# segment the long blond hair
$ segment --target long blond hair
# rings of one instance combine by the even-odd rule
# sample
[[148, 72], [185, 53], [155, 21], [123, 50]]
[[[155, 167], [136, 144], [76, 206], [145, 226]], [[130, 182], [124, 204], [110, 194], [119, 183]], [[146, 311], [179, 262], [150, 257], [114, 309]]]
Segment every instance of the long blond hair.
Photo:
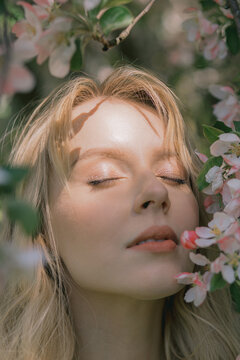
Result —
[[[83, 77], [78, 77], [69, 81], [51, 94], [39, 105], [21, 129], [17, 130], [9, 158], [9, 165], [27, 165], [32, 169], [19, 190], [19, 195], [31, 203], [39, 210], [41, 222], [36, 236], [26, 236], [17, 225], [13, 227], [6, 222], [0, 242], [10, 242], [25, 249], [36, 245], [44, 253], [47, 264], [37, 264], [32, 279], [24, 278], [20, 280], [8, 282], [0, 299], [0, 359], [5, 360], [76, 360], [76, 340], [66, 287], [67, 278], [58, 254], [50, 220], [49, 199], [49, 180], [51, 171], [65, 184], [68, 175], [69, 161], [65, 145], [72, 135], [71, 111], [77, 105], [98, 96], [105, 97], [112, 96], [137, 102], [151, 106], [164, 119], [166, 126], [166, 136], [169, 144], [183, 163], [190, 177], [193, 191], [200, 204], [201, 198], [195, 185], [199, 167], [199, 162], [190, 145], [183, 120], [178, 108], [175, 95], [166, 85], [149, 72], [129, 66], [124, 66], [115, 70], [101, 85], [91, 79]], [[234, 311], [228, 287], [211, 293], [200, 307], [185, 303], [183, 299], [186, 287], [176, 294], [166, 298], [162, 325], [165, 359], [224, 360], [233, 360], [240, 351], [240, 315]], [[201, 224], [205, 221], [201, 205]], [[212, 257], [210, 251], [205, 249], [204, 253]], [[194, 272], [199, 269], [195, 265]]]

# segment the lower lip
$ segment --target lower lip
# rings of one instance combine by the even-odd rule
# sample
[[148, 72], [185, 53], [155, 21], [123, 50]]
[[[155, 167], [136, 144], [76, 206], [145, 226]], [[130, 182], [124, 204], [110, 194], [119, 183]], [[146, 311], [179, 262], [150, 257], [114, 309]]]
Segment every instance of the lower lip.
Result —
[[130, 249], [146, 251], [155, 252], [168, 252], [172, 251], [176, 248], [177, 244], [172, 240], [165, 240], [162, 242], [149, 242], [138, 245], [132, 246]]

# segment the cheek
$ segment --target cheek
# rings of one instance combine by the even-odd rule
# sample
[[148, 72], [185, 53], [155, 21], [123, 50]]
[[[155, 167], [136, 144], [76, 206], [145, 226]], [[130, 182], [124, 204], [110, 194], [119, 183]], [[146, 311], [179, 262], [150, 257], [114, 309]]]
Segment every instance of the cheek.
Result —
[[198, 203], [193, 193], [189, 191], [189, 192], [184, 193], [172, 194], [172, 204], [174, 204], [173, 208], [172, 206], [172, 210], [174, 213], [174, 218], [178, 229], [182, 231], [187, 230], [194, 230], [199, 224], [199, 208]]
[[56, 240], [61, 249], [65, 251], [66, 242], [71, 245], [83, 250], [88, 245], [97, 240], [101, 242], [101, 238], [111, 238], [116, 232], [117, 225], [119, 224], [120, 212], [119, 200], [113, 198], [113, 194], [99, 198], [98, 197], [88, 193], [81, 192], [74, 191], [76, 192], [62, 195], [52, 209], [52, 223]]

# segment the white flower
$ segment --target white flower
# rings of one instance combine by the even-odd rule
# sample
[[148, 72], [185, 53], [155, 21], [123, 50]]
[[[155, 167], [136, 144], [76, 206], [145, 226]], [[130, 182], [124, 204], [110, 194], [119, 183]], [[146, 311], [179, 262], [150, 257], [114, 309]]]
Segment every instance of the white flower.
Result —
[[196, 239], [195, 242], [199, 247], [207, 247], [213, 244], [216, 244], [218, 239], [225, 236], [225, 232], [235, 220], [234, 218], [222, 212], [218, 212], [214, 214], [214, 216], [213, 220], [208, 223], [208, 227], [198, 227], [195, 229], [196, 233], [199, 237], [199, 239]]
[[240, 119], [240, 105], [237, 97], [234, 92], [234, 91], [231, 87], [225, 86], [214, 85], [210, 85], [209, 90], [212, 95], [217, 98], [221, 100], [221, 101], [214, 105], [214, 110], [213, 112], [219, 121], [222, 121], [226, 126], [231, 127], [234, 131], [234, 125], [233, 121], [239, 121]]
[[213, 166], [207, 173], [205, 176], [206, 182], [210, 183], [210, 185], [203, 190], [204, 193], [208, 195], [211, 195], [219, 193], [221, 191], [223, 184], [223, 174], [224, 170], [218, 166]]
[[224, 212], [236, 218], [240, 217], [240, 180], [238, 179], [231, 179], [227, 181], [226, 181], [223, 187], [222, 195], [224, 206], [225, 204]]
[[189, 257], [193, 263], [194, 263], [201, 266], [205, 266], [206, 264], [210, 264], [209, 258], [208, 260], [204, 255], [198, 253], [198, 254], [193, 253], [195, 252], [190, 252], [189, 255]]

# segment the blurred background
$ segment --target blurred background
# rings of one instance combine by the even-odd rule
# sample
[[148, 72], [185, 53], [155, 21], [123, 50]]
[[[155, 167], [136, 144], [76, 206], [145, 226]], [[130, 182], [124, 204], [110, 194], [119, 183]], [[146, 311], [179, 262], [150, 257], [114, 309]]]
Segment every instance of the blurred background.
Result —
[[[87, 46], [80, 73], [97, 79], [101, 81], [108, 76], [114, 67], [123, 64], [131, 64], [151, 70], [174, 91], [180, 100], [180, 108], [186, 122], [189, 132], [198, 151], [208, 153], [208, 146], [202, 134], [201, 124], [213, 125], [216, 119], [212, 113], [214, 104], [218, 101], [209, 94], [208, 90], [209, 84], [233, 85], [231, 81], [240, 80], [239, 67], [239, 56], [230, 54], [223, 60], [207, 61], [197, 50], [194, 44], [187, 41], [186, 34], [182, 28], [183, 21], [192, 16], [184, 11], [187, 7], [199, 6], [199, 1], [191, 0], [157, 0], [149, 12], [137, 23], [128, 37], [120, 45], [105, 52], [102, 51], [102, 45], [92, 40]], [[36, 84], [32, 91], [27, 93], [17, 93], [12, 96], [2, 96], [0, 106], [0, 136], [14, 125], [17, 125], [21, 118], [31, 112], [39, 101], [47, 95], [57, 86], [73, 76], [73, 71], [64, 79], [55, 78], [49, 73], [47, 60], [40, 67], [34, 59], [27, 63], [28, 68], [34, 73]], [[128, 6], [135, 17], [149, 1], [145, 0], [134, 0]], [[1, 153], [1, 162], [7, 157], [9, 149], [5, 149]], [[23, 10], [20, 6], [18, 11], [23, 14]]]

